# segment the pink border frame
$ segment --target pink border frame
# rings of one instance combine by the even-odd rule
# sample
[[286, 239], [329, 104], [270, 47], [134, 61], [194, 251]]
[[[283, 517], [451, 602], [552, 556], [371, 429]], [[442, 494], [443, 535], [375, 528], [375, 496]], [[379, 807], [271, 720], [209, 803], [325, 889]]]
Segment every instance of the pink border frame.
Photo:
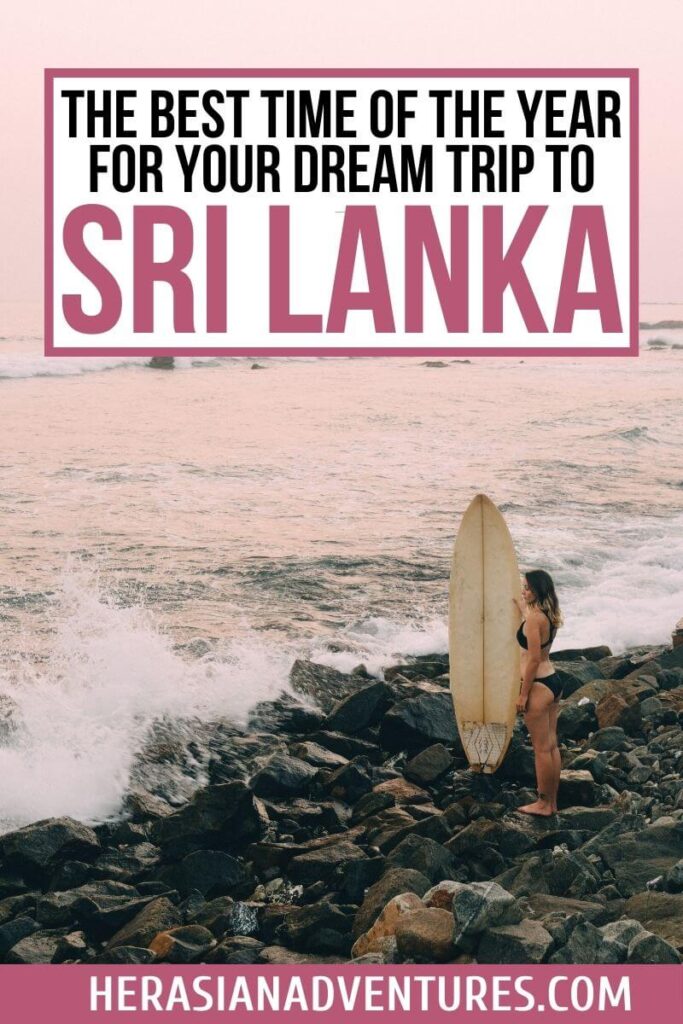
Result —
[[[45, 187], [44, 250], [44, 331], [46, 356], [262, 356], [332, 356], [336, 357], [449, 356], [505, 357], [522, 356], [638, 356], [638, 220], [639, 198], [638, 135], [638, 70], [610, 68], [509, 68], [444, 69], [440, 68], [403, 69], [275, 68], [189, 69], [158, 68], [128, 69], [46, 68], [44, 80], [45, 126], [44, 170]], [[106, 348], [102, 347], [55, 348], [53, 316], [54, 287], [53, 280], [53, 86], [57, 77], [88, 77], [239, 77], [431, 77], [625, 77], [630, 82], [630, 342], [628, 348], [553, 347], [549, 348], [411, 347], [373, 348], [323, 347], [319, 348], [223, 347]]]

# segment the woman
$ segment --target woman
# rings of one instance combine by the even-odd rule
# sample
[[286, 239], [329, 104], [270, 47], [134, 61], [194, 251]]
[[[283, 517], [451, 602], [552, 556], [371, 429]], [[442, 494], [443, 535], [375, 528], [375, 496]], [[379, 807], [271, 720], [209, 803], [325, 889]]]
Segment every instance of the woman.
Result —
[[549, 658], [551, 647], [562, 619], [552, 578], [544, 570], [533, 570], [524, 575], [522, 589], [523, 603], [515, 599], [524, 620], [517, 631], [517, 640], [522, 648], [522, 678], [517, 710], [523, 712], [534, 750], [538, 795], [538, 800], [517, 810], [527, 814], [546, 817], [556, 813], [561, 761], [557, 741], [557, 722], [562, 686]]

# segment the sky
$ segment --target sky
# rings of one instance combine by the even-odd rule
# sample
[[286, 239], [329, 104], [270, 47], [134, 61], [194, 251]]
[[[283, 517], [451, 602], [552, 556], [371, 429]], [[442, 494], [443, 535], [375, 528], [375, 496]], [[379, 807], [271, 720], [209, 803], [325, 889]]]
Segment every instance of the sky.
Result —
[[683, 100], [683, 63], [680, 52], [683, 29], [682, 0], [602, 0], [568, 0], [561, 5], [541, 0], [421, 0], [420, 4], [403, 0], [347, 0], [343, 5], [321, 0], [197, 0], [192, 5], [176, 0], [122, 0], [107, 6], [87, 0], [26, 0], [2, 5], [0, 21], [0, 122], [2, 133], [0, 163], [0, 301], [38, 301], [42, 296], [43, 194], [43, 67], [537, 67], [636, 67], [640, 69], [640, 170], [641, 192], [640, 241], [641, 302], [683, 301], [683, 191], [679, 185], [683, 158], [683, 134], [680, 129]]

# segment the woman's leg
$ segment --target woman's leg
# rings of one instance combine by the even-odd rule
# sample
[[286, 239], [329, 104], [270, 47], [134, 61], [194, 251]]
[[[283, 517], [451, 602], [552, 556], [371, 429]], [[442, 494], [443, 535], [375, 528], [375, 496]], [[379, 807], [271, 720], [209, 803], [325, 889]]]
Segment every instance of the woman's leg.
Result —
[[557, 723], [559, 711], [559, 700], [554, 700], [549, 709], [549, 722], [551, 751], [553, 763], [553, 787], [551, 795], [553, 810], [557, 812], [557, 796], [559, 787], [561, 768], [561, 758], [557, 738]]
[[538, 682], [533, 682], [530, 692], [525, 718], [534, 751], [537, 782], [539, 797], [537, 801], [519, 808], [524, 813], [541, 816], [550, 816], [554, 811], [555, 789], [555, 767], [553, 759], [553, 742], [551, 738], [550, 713], [554, 698], [549, 688]]

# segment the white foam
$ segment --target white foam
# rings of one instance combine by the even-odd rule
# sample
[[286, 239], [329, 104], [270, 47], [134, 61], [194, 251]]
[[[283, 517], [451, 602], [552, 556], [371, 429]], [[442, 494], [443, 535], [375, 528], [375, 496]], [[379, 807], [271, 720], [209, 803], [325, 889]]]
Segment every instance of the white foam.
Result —
[[345, 647], [340, 651], [331, 651], [323, 646], [313, 648], [310, 655], [312, 660], [346, 672], [350, 671], [361, 662], [372, 675], [380, 677], [384, 668], [398, 663], [407, 656], [445, 653], [448, 648], [448, 631], [446, 622], [436, 618], [414, 621], [396, 621], [381, 617], [374, 617], [358, 622], [347, 628], [334, 640]]
[[93, 579], [79, 574], [66, 576], [55, 608], [56, 626], [55, 642], [48, 660], [36, 666], [25, 662], [0, 677], [0, 693], [8, 694], [18, 705], [17, 730], [0, 750], [0, 831], [50, 816], [69, 815], [91, 823], [115, 814], [127, 789], [131, 768], [151, 724], [159, 718], [198, 718], [206, 721], [224, 717], [240, 725], [253, 705], [287, 688], [287, 672], [292, 659], [245, 630], [241, 638], [208, 657], [190, 662], [177, 655], [148, 612], [138, 608], [118, 608], [100, 593]]

